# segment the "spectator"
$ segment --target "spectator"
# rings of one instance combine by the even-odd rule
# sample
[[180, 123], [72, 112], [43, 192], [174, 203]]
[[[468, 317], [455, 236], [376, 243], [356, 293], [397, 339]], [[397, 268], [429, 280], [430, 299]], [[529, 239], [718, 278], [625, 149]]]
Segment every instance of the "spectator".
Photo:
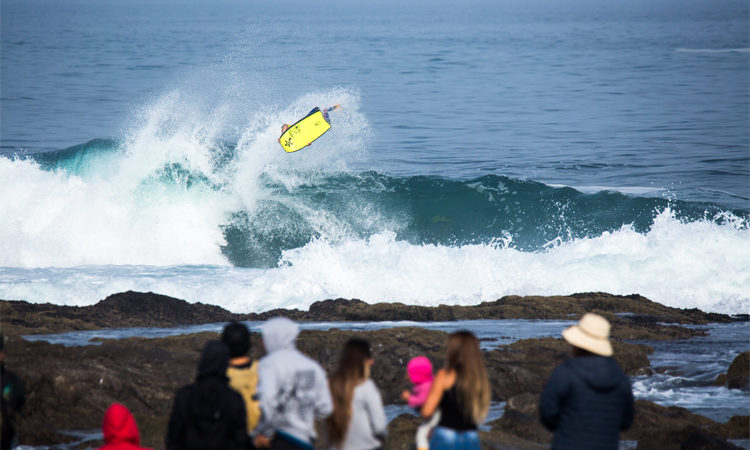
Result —
[[257, 425], [260, 417], [260, 407], [256, 397], [258, 378], [258, 363], [250, 358], [249, 353], [251, 346], [250, 332], [245, 324], [237, 322], [231, 322], [224, 329], [222, 333], [222, 341], [228, 346], [230, 359], [227, 371], [230, 386], [243, 396], [247, 415], [247, 430], [249, 434]]
[[[402, 396], [409, 406], [419, 411], [424, 404], [431, 389], [433, 381], [433, 368], [429, 359], [424, 356], [418, 356], [410, 360], [407, 365], [407, 374], [413, 386], [412, 391], [403, 391]], [[421, 424], [417, 429], [415, 439], [418, 450], [427, 450], [429, 447], [429, 436], [432, 430], [440, 420], [440, 411], [436, 410], [432, 415], [431, 419]]]
[[572, 345], [572, 357], [555, 369], [545, 387], [540, 399], [540, 416], [545, 427], [554, 432], [552, 449], [617, 449], [620, 431], [629, 428], [633, 421], [634, 403], [630, 382], [616, 361], [611, 357], [613, 350], [609, 341], [610, 323], [599, 315], [589, 313], [584, 315], [578, 324], [565, 329], [562, 334], [563, 338]]
[[0, 384], [2, 388], [2, 394], [0, 398], [0, 450], [8, 450], [13, 446], [16, 439], [15, 430], [13, 423], [16, 415], [22, 407], [25, 401], [25, 389], [23, 381], [14, 373], [6, 369], [4, 362], [5, 354], [5, 342], [4, 337], [0, 332]]
[[259, 377], [258, 392], [261, 409], [261, 420], [256, 430], [255, 445], [260, 448], [285, 449], [312, 449], [316, 437], [315, 420], [328, 417], [332, 411], [332, 402], [325, 372], [317, 362], [299, 352], [294, 345], [299, 331], [297, 324], [286, 318], [278, 317], [268, 320], [262, 327], [262, 336], [267, 355], [259, 361], [258, 373]]
[[441, 414], [438, 426], [434, 428], [429, 444], [430, 450], [456, 449], [479, 450], [480, 446], [477, 427], [485, 418], [488, 412], [491, 394], [488, 378], [478, 339], [469, 331], [459, 331], [449, 335], [445, 367], [438, 371], [427, 399], [421, 410], [422, 417], [431, 417], [439, 407]]
[[226, 375], [229, 357], [229, 351], [224, 343], [217, 341], [209, 341], [202, 351], [195, 382], [179, 390], [176, 394], [166, 436], [166, 449], [171, 450], [223, 450], [246, 449], [250, 446], [244, 402], [240, 394], [230, 387]]
[[100, 450], [151, 450], [140, 446], [140, 437], [138, 428], [135, 420], [130, 411], [123, 404], [115, 403], [109, 407], [105, 413], [102, 424], [102, 428], [104, 439], [106, 444], [98, 449]]
[[339, 364], [329, 383], [333, 401], [333, 413], [326, 421], [329, 441], [334, 449], [343, 450], [370, 450], [380, 448], [385, 438], [387, 430], [386, 414], [378, 388], [370, 378], [370, 369], [374, 362], [368, 341], [352, 337], [345, 345]]

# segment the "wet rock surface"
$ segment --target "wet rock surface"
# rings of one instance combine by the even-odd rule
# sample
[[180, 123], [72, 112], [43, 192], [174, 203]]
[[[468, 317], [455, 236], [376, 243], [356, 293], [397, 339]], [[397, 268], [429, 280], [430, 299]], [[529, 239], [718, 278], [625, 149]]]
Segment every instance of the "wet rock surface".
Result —
[[637, 400], [636, 405], [634, 423], [630, 430], [624, 433], [625, 439], [638, 441], [638, 449], [649, 449], [658, 448], [664, 450], [687, 448], [735, 448], [727, 439], [748, 439], [750, 431], [748, 427], [750, 423], [748, 416], [735, 416], [727, 422], [723, 424], [691, 412], [686, 409], [674, 406], [666, 407], [642, 400]]
[[750, 351], [744, 352], [737, 356], [731, 364], [727, 373], [727, 386], [731, 389], [737, 389], [750, 390]]
[[746, 391], [750, 391], [750, 350], [739, 354], [729, 366], [727, 373], [718, 376], [714, 383], [715, 386], [725, 386], [730, 389], [741, 389]]
[[[165, 326], [225, 322], [229, 320], [259, 320], [282, 313], [296, 320], [446, 320], [450, 318], [567, 318], [591, 307], [612, 319], [616, 359], [628, 374], [649, 373], [649, 346], [622, 340], [677, 339], [702, 333], [698, 330], [660, 324], [664, 322], [703, 323], [712, 316], [694, 310], [686, 311], [663, 307], [645, 299], [594, 294], [565, 297], [511, 297], [475, 307], [447, 307], [425, 308], [394, 304], [368, 305], [358, 301], [336, 300], [316, 303], [309, 311], [277, 311], [259, 315], [238, 315], [210, 305], [194, 304], [163, 296], [130, 292], [111, 296], [96, 305], [78, 308], [0, 301], [0, 325], [8, 338], [6, 364], [26, 381], [27, 401], [17, 424], [21, 444], [32, 445], [59, 444], [76, 440], [60, 431], [98, 429], [105, 409], [115, 401], [123, 403], [134, 413], [141, 430], [143, 445], [159, 449], [164, 447], [163, 440], [175, 390], [193, 380], [201, 348], [208, 340], [219, 338], [217, 333], [203, 333], [154, 339], [136, 338], [98, 341], [94, 346], [66, 347], [41, 341], [28, 342], [19, 335], [87, 329], [141, 326]], [[493, 389], [493, 401], [508, 401], [504, 417], [489, 424], [490, 430], [482, 431], [483, 448], [543, 448], [550, 437], [536, 419], [536, 400], [551, 371], [569, 355], [570, 347], [559, 338], [525, 339], [484, 353]], [[319, 361], [330, 374], [346, 339], [355, 335], [371, 340], [375, 362], [371, 373], [386, 403], [400, 403], [400, 391], [409, 388], [404, 369], [409, 358], [426, 354], [437, 368], [444, 363], [446, 333], [414, 327], [407, 327], [358, 332], [347, 330], [303, 331], [298, 338], [299, 349]], [[750, 438], [747, 416], [721, 424], [683, 410], [678, 411], [639, 401], [636, 424], [625, 438], [647, 442], [660, 439], [659, 429], [672, 430], [670, 436], [698, 442], [704, 435], [686, 432], [690, 426], [713, 439]], [[388, 448], [411, 448], [418, 418], [404, 414], [391, 422]], [[253, 357], [262, 355], [259, 335], [253, 334]], [[614, 307], [620, 300], [632, 305], [634, 311], [622, 311]], [[546, 305], [551, 301], [566, 309], [564, 314]], [[98, 444], [88, 441], [84, 447]], [[722, 322], [732, 318], [720, 316]]]
[[327, 300], [313, 303], [308, 311], [279, 309], [257, 314], [236, 314], [217, 306], [189, 302], [159, 294], [128, 291], [112, 295], [92, 306], [77, 307], [48, 304], [33, 304], [23, 301], [0, 300], [3, 326], [7, 334], [37, 334], [119, 327], [162, 327], [223, 322], [231, 320], [261, 321], [279, 315], [299, 321], [441, 321], [483, 319], [548, 319], [575, 320], [586, 312], [598, 312], [613, 322], [613, 336], [618, 338], [652, 340], [685, 338], [700, 334], [700, 330], [666, 326], [663, 323], [686, 324], [704, 324], [712, 322], [729, 322], [737, 319], [726, 315], [701, 312], [696, 309], [680, 309], [667, 307], [637, 295], [619, 296], [602, 293], [575, 294], [570, 296], [528, 297], [510, 296], [473, 306], [450, 306], [444, 305], [433, 307], [386, 303], [369, 304], [358, 300]]

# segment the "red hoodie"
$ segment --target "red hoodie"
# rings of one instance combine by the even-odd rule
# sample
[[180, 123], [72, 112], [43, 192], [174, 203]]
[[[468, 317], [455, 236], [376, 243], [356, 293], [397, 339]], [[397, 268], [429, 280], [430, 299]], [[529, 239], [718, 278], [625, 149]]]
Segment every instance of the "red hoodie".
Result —
[[139, 446], [140, 441], [140, 437], [136, 422], [129, 410], [123, 405], [115, 403], [109, 407], [104, 416], [102, 427], [104, 437], [106, 444], [98, 450], [150, 450]]

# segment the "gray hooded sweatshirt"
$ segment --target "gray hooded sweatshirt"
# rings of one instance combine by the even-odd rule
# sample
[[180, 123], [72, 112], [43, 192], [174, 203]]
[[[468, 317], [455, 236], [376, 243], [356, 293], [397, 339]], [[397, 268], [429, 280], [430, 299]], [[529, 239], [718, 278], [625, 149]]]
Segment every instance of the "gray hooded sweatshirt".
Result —
[[333, 410], [332, 401], [325, 372], [318, 363], [297, 350], [294, 343], [299, 331], [298, 325], [289, 319], [279, 317], [268, 320], [262, 327], [263, 342], [268, 354], [260, 360], [258, 366], [258, 392], [262, 416], [256, 432], [271, 438], [276, 431], [281, 431], [302, 441], [312, 443], [316, 437], [314, 421], [329, 416]]

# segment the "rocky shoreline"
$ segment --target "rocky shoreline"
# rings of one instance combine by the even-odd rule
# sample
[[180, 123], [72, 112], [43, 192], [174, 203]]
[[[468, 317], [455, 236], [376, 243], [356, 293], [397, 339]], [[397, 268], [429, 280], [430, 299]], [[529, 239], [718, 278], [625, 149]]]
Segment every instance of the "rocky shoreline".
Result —
[[[127, 292], [113, 295], [90, 307], [71, 307], [0, 300], [0, 324], [7, 339], [7, 366], [27, 382], [27, 402], [17, 424], [20, 443], [37, 446], [60, 444], [77, 440], [61, 431], [98, 429], [104, 409], [115, 400], [124, 403], [133, 411], [141, 429], [143, 445], [161, 449], [174, 392], [193, 378], [200, 349], [206, 341], [217, 338], [217, 333], [202, 333], [153, 339], [137, 338], [101, 341], [100, 345], [72, 347], [22, 339], [23, 335], [109, 328], [179, 326], [240, 320], [262, 320], [281, 314], [298, 321], [442, 321], [472, 319], [575, 319], [587, 311], [597, 312], [611, 320], [616, 359], [629, 374], [648, 374], [652, 370], [647, 356], [653, 350], [641, 341], [684, 339], [705, 334], [705, 330], [681, 326], [728, 322], [748, 319], [663, 306], [638, 295], [624, 296], [596, 293], [549, 297], [508, 297], [474, 306], [421, 307], [394, 303], [369, 304], [356, 300], [337, 299], [313, 303], [308, 311], [276, 310], [258, 314], [236, 314], [215, 306], [193, 303], [152, 293]], [[495, 401], [507, 401], [504, 417], [490, 423], [491, 430], [481, 432], [485, 448], [544, 448], [551, 437], [536, 419], [536, 400], [552, 369], [569, 355], [569, 346], [559, 338], [525, 339], [485, 352]], [[403, 369], [408, 358], [424, 353], [437, 365], [443, 364], [445, 332], [408, 327], [356, 332], [351, 330], [303, 331], [298, 340], [299, 349], [321, 362], [325, 369], [331, 371], [344, 341], [354, 334], [371, 340], [376, 361], [372, 375], [386, 403], [399, 403], [399, 393], [408, 387]], [[669, 408], [638, 400], [635, 424], [622, 438], [638, 442], [638, 448], [679, 448], [682, 444], [698, 445], [689, 448], [732, 448], [700, 445], [730, 445], [726, 439], [750, 439], [750, 416], [737, 416], [722, 424], [675, 406]], [[404, 414], [391, 421], [387, 448], [408, 449], [412, 442], [416, 418]], [[747, 389], [748, 372], [746, 354], [720, 383]], [[255, 357], [261, 356], [259, 335], [253, 335]], [[97, 446], [97, 442], [86, 442], [83, 447]]]

